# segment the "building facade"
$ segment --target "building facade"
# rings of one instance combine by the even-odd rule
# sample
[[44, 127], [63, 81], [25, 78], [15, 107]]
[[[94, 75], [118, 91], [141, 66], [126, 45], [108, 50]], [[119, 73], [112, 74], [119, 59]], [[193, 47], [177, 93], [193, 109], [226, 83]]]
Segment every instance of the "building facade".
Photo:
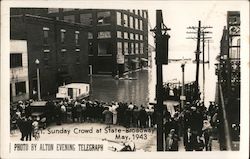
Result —
[[[219, 62], [217, 66], [217, 74], [218, 78], [219, 90], [221, 91], [218, 95], [219, 102], [219, 106], [222, 108], [223, 103], [227, 118], [231, 140], [230, 142], [234, 141], [238, 141], [240, 137], [240, 88], [241, 84], [240, 73], [240, 12], [236, 11], [227, 11], [227, 26], [224, 27], [222, 36], [220, 44], [220, 55], [218, 59]], [[225, 119], [221, 119], [221, 122], [227, 122], [223, 120]]]
[[121, 76], [124, 72], [132, 70], [137, 69], [144, 65], [147, 65], [148, 57], [147, 49], [148, 45], [148, 14], [147, 10], [121, 10], [99, 9], [66, 9], [48, 8], [48, 14], [43, 16], [53, 17], [53, 18], [58, 20], [62, 20], [73, 23], [78, 23], [90, 26], [88, 32], [88, 44], [89, 64], [91, 69], [94, 74], [110, 74], [115, 75], [120, 74]]
[[[31, 99], [32, 98], [36, 98], [38, 96], [34, 93], [37, 92], [37, 67], [40, 71], [40, 75], [41, 95], [43, 97], [52, 96], [56, 93], [58, 86], [69, 83], [74, 82], [89, 82], [88, 71], [88, 43], [86, 27], [80, 24], [70, 23], [49, 18], [32, 15], [18, 15], [14, 16], [11, 16], [10, 22], [11, 26], [11, 39], [20, 40], [27, 40], [28, 67], [29, 89]], [[39, 65], [35, 63], [36, 59], [40, 60], [39, 61]]]
[[29, 99], [29, 89], [28, 70], [28, 66], [27, 47], [27, 41], [25, 40], [11, 40], [10, 43], [10, 99], [11, 102], [16, 102], [20, 100], [25, 100]]

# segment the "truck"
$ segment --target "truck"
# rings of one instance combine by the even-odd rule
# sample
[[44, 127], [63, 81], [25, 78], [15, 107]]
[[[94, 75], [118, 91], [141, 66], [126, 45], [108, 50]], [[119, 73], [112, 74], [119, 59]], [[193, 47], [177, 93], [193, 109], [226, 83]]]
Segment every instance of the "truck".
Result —
[[89, 97], [90, 88], [89, 84], [85, 83], [69, 83], [71, 84], [67, 84], [59, 87], [58, 89], [58, 93], [56, 94], [56, 98], [71, 99], [83, 99]]

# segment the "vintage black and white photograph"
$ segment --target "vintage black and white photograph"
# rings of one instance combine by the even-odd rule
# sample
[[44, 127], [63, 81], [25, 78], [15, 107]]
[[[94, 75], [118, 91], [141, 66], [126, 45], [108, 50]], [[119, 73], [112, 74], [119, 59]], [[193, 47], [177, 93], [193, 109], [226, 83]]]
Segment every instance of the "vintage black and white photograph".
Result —
[[242, 106], [242, 67], [247, 63], [248, 59], [242, 60], [242, 54], [250, 54], [242, 51], [242, 44], [246, 45], [244, 41], [247, 34], [242, 31], [242, 24], [246, 28], [243, 18], [247, 17], [243, 6], [249, 4], [242, 1], [219, 2], [215, 1], [165, 1], [145, 1], [145, 6], [138, 0], [135, 4], [120, 2], [125, 5], [112, 6], [106, 5], [94, 7], [97, 2], [93, 1], [90, 6], [83, 1], [78, 5], [51, 5], [47, 2], [40, 6], [10, 6], [8, 14], [9, 20], [9, 40], [9, 46], [7, 55], [9, 60], [9, 79], [9, 98], [7, 109], [9, 122], [8, 126], [9, 140], [7, 144], [9, 153], [46, 153], [103, 152], [170, 152], [212, 152], [239, 152], [243, 150], [242, 125], [241, 113], [246, 108]]

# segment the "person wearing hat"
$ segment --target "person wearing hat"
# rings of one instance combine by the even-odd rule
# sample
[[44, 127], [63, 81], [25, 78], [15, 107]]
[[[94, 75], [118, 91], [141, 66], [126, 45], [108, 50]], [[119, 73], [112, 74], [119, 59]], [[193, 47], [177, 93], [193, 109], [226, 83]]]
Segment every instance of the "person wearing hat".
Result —
[[175, 131], [174, 129], [171, 129], [169, 135], [168, 133], [168, 137], [166, 139], [165, 146], [165, 150], [168, 151], [178, 151], [178, 140], [176, 136]]

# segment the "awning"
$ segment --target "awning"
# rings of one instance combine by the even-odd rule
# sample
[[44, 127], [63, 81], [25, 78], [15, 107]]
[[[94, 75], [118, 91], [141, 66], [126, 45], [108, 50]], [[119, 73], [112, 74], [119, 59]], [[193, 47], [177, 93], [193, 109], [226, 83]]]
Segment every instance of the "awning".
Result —
[[136, 59], [132, 59], [131, 61], [135, 63], [139, 63], [140, 62]]
[[147, 62], [149, 60], [145, 58], [141, 58], [141, 61], [143, 61]]

